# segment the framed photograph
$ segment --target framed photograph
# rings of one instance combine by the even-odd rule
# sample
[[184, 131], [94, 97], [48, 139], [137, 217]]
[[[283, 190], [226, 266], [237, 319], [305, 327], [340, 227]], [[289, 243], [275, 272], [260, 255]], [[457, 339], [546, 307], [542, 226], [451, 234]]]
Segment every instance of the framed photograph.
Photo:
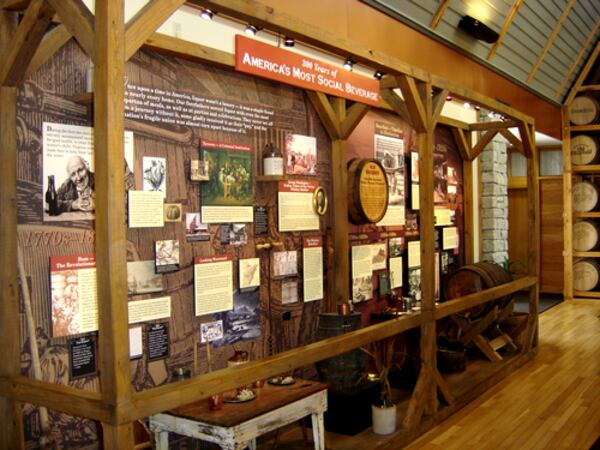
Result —
[[281, 288], [281, 298], [282, 304], [290, 304], [298, 302], [298, 282], [294, 281], [288, 281], [282, 283]]
[[166, 158], [152, 157], [143, 157], [143, 191], [154, 191], [161, 192], [165, 198], [167, 193], [166, 188]]
[[179, 240], [161, 240], [159, 241], [155, 241], [155, 270], [157, 274], [171, 272], [179, 270]]
[[373, 271], [378, 270], [383, 270], [387, 268], [387, 246], [385, 242], [381, 242], [379, 243], [371, 244], [372, 258], [371, 264], [371, 268]]
[[319, 186], [315, 190], [313, 194], [313, 198], [312, 202], [313, 204], [313, 208], [316, 213], [321, 216], [325, 214], [327, 210], [328, 205], [328, 201], [326, 192], [323, 187]]
[[128, 291], [129, 295], [147, 294], [150, 293], [161, 292], [163, 289], [162, 275], [155, 273], [155, 261], [151, 260], [144, 261], [139, 261], [127, 262], [127, 273]]
[[221, 245], [243, 245], [247, 244], [248, 236], [246, 224], [222, 224], [220, 229], [221, 233]]
[[391, 238], [388, 240], [389, 252], [389, 256], [390, 258], [394, 257], [398, 257], [402, 255], [403, 247], [403, 240], [402, 236], [397, 238]]
[[413, 269], [408, 269], [408, 294], [415, 299], [416, 302], [421, 300], [421, 268], [415, 268]]
[[316, 138], [311, 136], [306, 136], [292, 133], [286, 135], [285, 144], [287, 160], [286, 167], [286, 173], [296, 175], [316, 175], [317, 151]]
[[173, 203], [165, 203], [164, 206], [164, 222], [182, 222], [182, 205]]
[[297, 255], [298, 251], [281, 251], [281, 252], [272, 252], [272, 275], [274, 279], [297, 276], [298, 272]]
[[354, 277], [352, 281], [352, 299], [353, 303], [358, 303], [363, 302], [369, 300], [373, 298], [373, 288], [372, 275], [362, 276]]
[[224, 333], [222, 320], [217, 320], [209, 322], [200, 324], [201, 343], [205, 343], [214, 341], [223, 338]]
[[411, 182], [414, 183], [419, 183], [419, 155], [417, 151], [411, 151], [410, 154], [410, 158]]
[[190, 181], [208, 181], [209, 177], [208, 162], [201, 160], [190, 160]]
[[247, 259], [239, 259], [239, 285], [240, 289], [254, 288], [260, 286], [260, 258], [249, 258]]
[[200, 213], [186, 213], [186, 241], [205, 241], [210, 240], [209, 225], [201, 222]]

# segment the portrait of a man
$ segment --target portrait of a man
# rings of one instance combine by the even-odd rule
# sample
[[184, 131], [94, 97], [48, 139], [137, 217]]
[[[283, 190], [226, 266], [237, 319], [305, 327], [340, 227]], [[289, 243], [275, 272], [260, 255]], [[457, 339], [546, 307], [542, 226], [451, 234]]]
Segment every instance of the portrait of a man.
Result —
[[327, 198], [325, 191], [323, 187], [319, 187], [314, 191], [313, 198], [313, 207], [315, 212], [319, 215], [324, 215], [327, 210], [328, 203]]
[[92, 212], [95, 208], [95, 195], [94, 191], [95, 187], [94, 173], [89, 168], [88, 162], [79, 156], [72, 156], [67, 162], [66, 170], [67, 174], [67, 179], [62, 183], [57, 192], [58, 206], [59, 213], [75, 211]]

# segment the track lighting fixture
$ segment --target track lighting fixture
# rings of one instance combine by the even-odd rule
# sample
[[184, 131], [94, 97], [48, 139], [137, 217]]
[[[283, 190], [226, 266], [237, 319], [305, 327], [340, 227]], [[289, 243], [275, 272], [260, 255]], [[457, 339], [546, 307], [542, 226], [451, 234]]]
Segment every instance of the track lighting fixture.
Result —
[[287, 47], [294, 47], [295, 43], [295, 39], [287, 36], [284, 39], [284, 45]]
[[204, 9], [201, 14], [201, 17], [206, 20], [212, 20], [213, 16], [215, 13], [209, 9]]
[[348, 57], [345, 62], [343, 66], [346, 70], [352, 71], [354, 63], [351, 59], [352, 58]]
[[471, 103], [467, 101], [465, 101], [463, 105], [466, 109], [470, 109], [471, 107]]
[[453, 100], [453, 96], [450, 94], [449, 93], [446, 97], [446, 101], [451, 101]]
[[380, 70], [376, 70], [374, 74], [374, 78], [378, 80], [381, 80], [382, 78], [385, 74], [386, 73]]
[[248, 35], [254, 36], [256, 35], [258, 31], [258, 27], [254, 25], [250, 24], [248, 24], [245, 30], [245, 33]]

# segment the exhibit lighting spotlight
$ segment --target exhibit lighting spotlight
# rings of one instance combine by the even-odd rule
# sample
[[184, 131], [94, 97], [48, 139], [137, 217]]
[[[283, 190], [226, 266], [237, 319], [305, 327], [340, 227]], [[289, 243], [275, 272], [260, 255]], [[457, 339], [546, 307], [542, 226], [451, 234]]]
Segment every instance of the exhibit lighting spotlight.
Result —
[[380, 70], [376, 70], [374, 74], [374, 78], [378, 80], [381, 80], [382, 78], [385, 74], [386, 73]]
[[284, 45], [287, 47], [294, 47], [295, 43], [295, 39], [287, 36], [284, 39]]
[[209, 9], [204, 9], [201, 14], [201, 17], [206, 20], [212, 20], [213, 16], [215, 13]]
[[258, 27], [254, 26], [256, 25], [248, 24], [245, 30], [245, 33], [249, 35], [254, 36], [256, 35], [258, 31]]
[[457, 27], [476, 39], [483, 41], [487, 43], [493, 43], [497, 41], [499, 37], [499, 34], [484, 24], [480, 21], [468, 15], [464, 15], [461, 19]]
[[467, 109], [469, 109], [471, 106], [470, 102], [466, 101], [467, 102], [464, 102], [463, 106]]
[[453, 96], [450, 94], [449, 93], [446, 97], [446, 101], [451, 101], [453, 100]]
[[348, 57], [345, 62], [343, 66], [345, 69], [351, 71], [353, 68], [354, 62]]

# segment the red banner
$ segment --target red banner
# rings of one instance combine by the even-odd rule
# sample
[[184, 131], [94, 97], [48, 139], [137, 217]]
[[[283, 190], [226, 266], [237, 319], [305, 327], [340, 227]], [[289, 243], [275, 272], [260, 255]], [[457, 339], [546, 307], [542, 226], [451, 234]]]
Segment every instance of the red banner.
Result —
[[380, 99], [379, 81], [296, 53], [251, 39], [241, 35], [236, 35], [236, 70], [289, 84], [306, 89], [317, 91], [379, 107]]

